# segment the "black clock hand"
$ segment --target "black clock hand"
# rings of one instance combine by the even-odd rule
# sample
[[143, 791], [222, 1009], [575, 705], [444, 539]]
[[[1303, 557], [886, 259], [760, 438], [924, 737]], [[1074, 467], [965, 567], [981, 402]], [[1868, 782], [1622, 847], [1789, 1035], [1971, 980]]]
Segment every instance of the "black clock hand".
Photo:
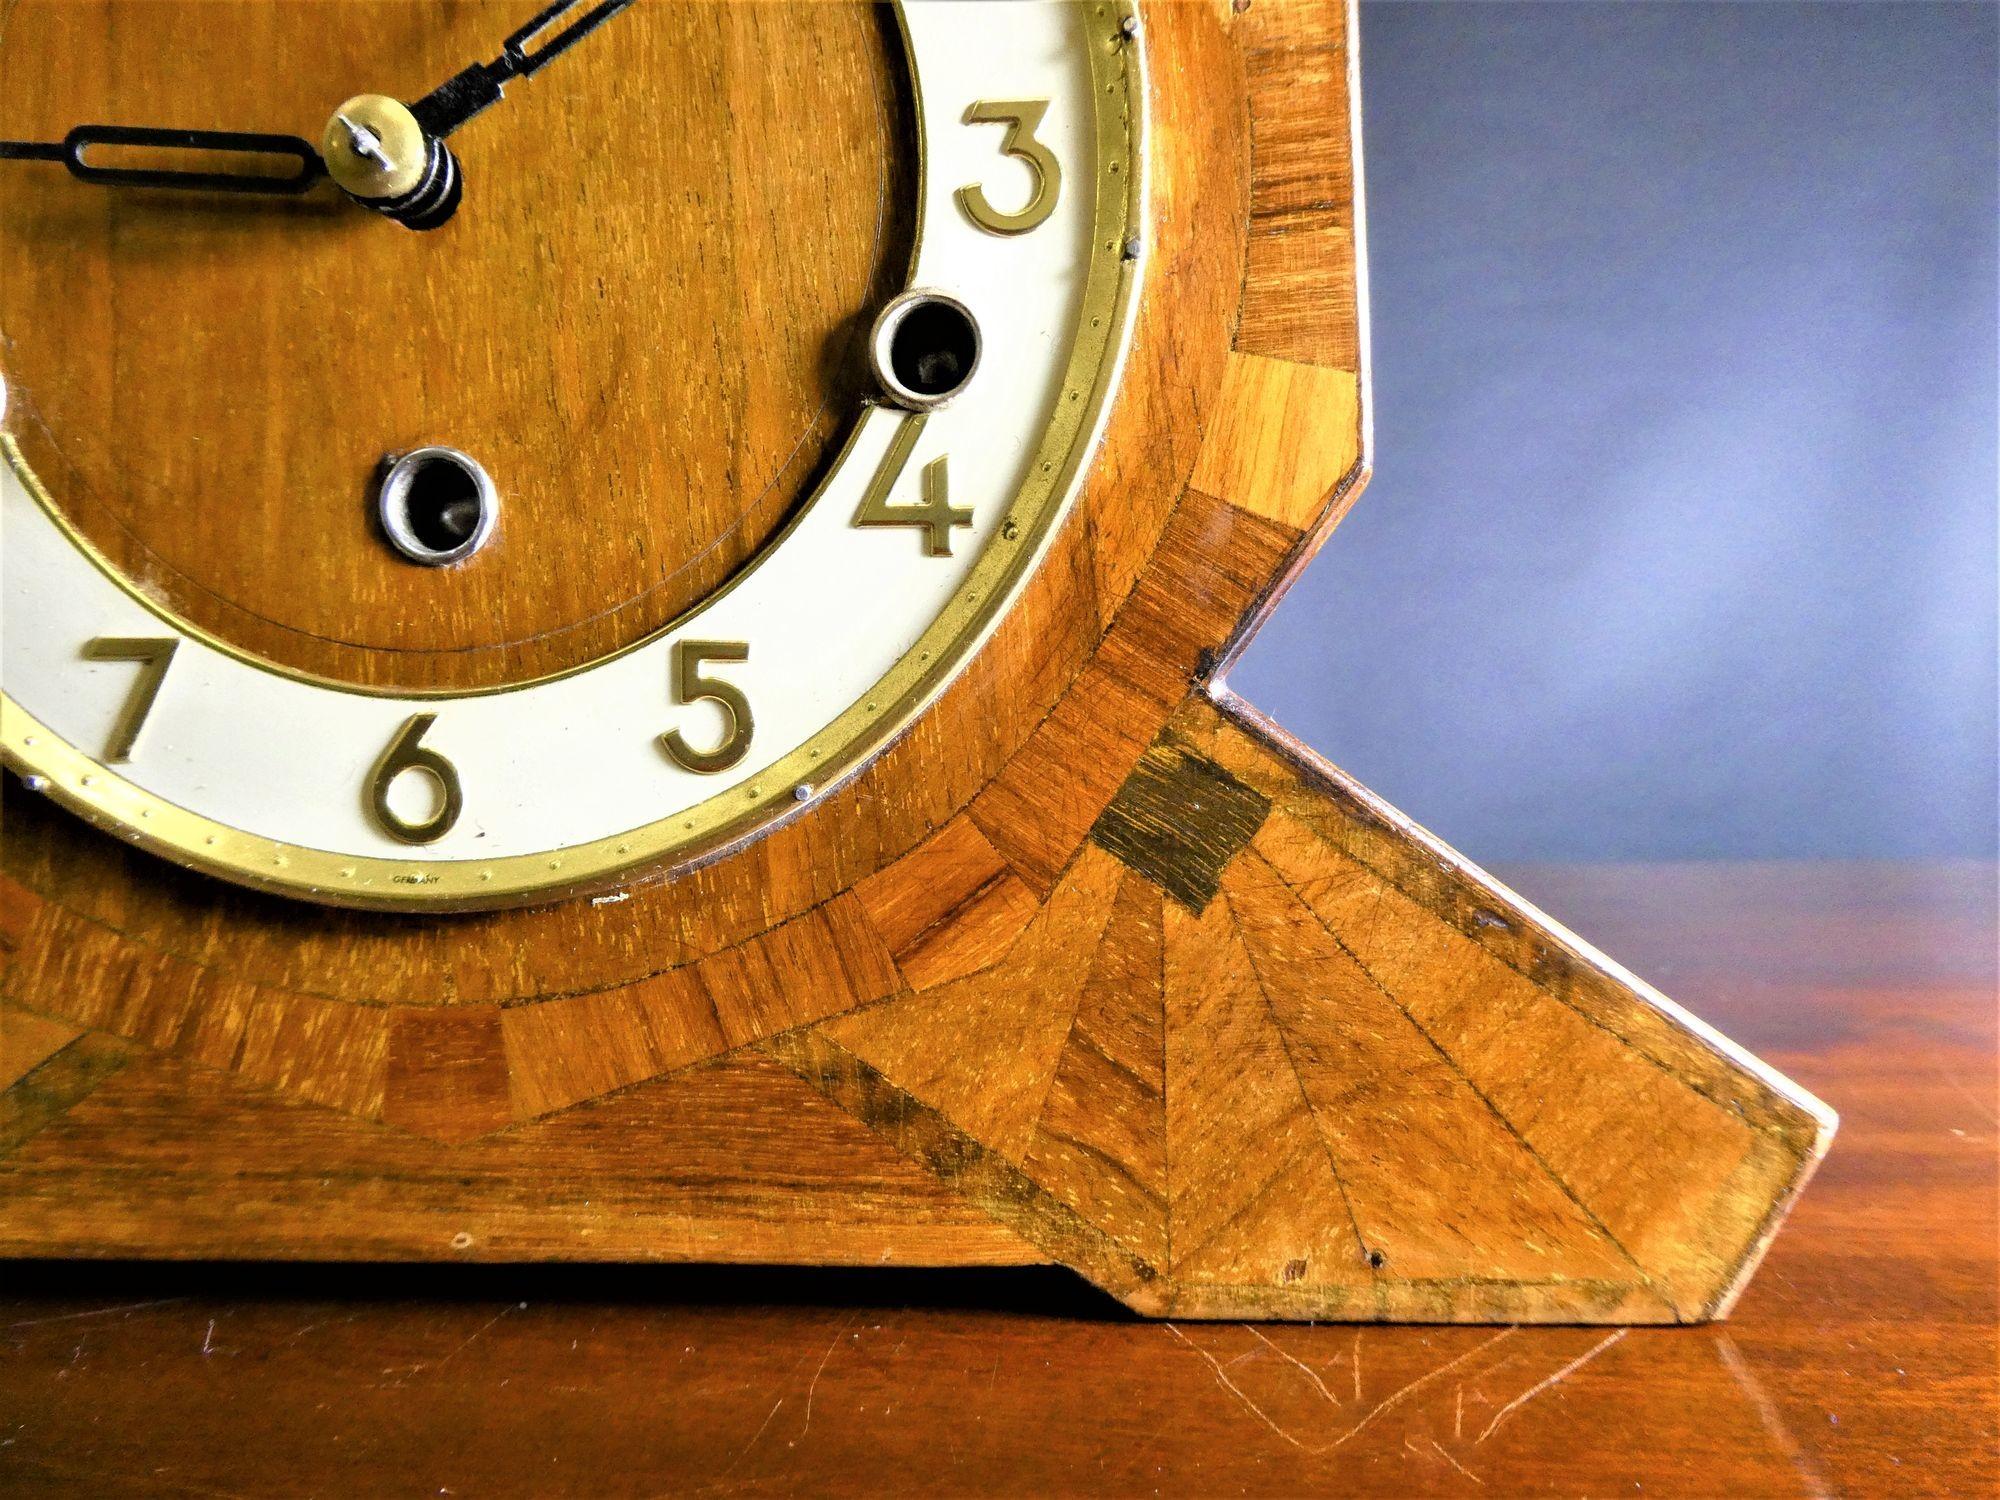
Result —
[[562, 30], [542, 40], [553, 24], [581, 6], [585, 0], [556, 0], [504, 41], [502, 55], [490, 63], [474, 63], [410, 106], [382, 95], [360, 95], [345, 102], [329, 121], [322, 142], [329, 173], [347, 195], [411, 229], [430, 230], [446, 224], [459, 207], [464, 183], [459, 163], [444, 138], [502, 97], [507, 82], [529, 77], [632, 4], [634, 0], [600, 0]]
[[[505, 83], [531, 76], [635, 1], [601, 0], [559, 32], [531, 47], [554, 23], [583, 4], [585, 0], [556, 0], [505, 40], [498, 59], [469, 66], [408, 108], [422, 136], [406, 168], [390, 155], [384, 141], [397, 121], [345, 106], [329, 124], [329, 149], [342, 148], [335, 177], [351, 196], [417, 229], [442, 225], [458, 205], [461, 185], [457, 164], [441, 141], [472, 117], [502, 98]], [[80, 180], [96, 184], [279, 196], [303, 194], [328, 172], [327, 164], [307, 140], [281, 134], [81, 124], [58, 142], [0, 140], [0, 160], [55, 161]], [[93, 165], [85, 153], [100, 145], [285, 159], [297, 165], [286, 173], [241, 173]], [[380, 190], [392, 183], [402, 184], [393, 193]]]
[[[226, 192], [260, 195], [295, 195], [307, 191], [327, 170], [313, 145], [293, 135], [106, 125], [79, 125], [58, 142], [0, 140], [0, 159], [55, 161], [81, 181], [107, 185]], [[290, 160], [297, 168], [282, 175], [103, 166], [88, 162], [85, 153], [95, 146], [122, 146]]]
[[517, 78], [528, 78], [629, 6], [635, 0], [601, 0], [563, 30], [529, 49], [555, 22], [582, 4], [584, 0], [556, 0], [505, 40], [501, 55], [490, 63], [474, 63], [409, 107], [427, 134], [440, 140], [501, 98], [505, 84]]

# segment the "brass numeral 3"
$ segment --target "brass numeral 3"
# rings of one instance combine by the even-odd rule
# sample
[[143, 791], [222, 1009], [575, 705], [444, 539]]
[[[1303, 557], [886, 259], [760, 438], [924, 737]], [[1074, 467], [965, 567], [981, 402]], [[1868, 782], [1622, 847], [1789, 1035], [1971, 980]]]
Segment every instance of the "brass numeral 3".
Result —
[[955, 196], [963, 212], [978, 227], [997, 235], [1019, 235], [1033, 230], [1047, 220], [1056, 207], [1061, 187], [1061, 167], [1053, 152], [1034, 136], [1050, 105], [1048, 100], [979, 100], [969, 105], [963, 118], [966, 124], [1005, 124], [1009, 127], [1000, 147], [1003, 153], [1025, 162], [1035, 178], [1034, 189], [1026, 204], [1015, 213], [995, 209], [980, 183], [959, 187]]

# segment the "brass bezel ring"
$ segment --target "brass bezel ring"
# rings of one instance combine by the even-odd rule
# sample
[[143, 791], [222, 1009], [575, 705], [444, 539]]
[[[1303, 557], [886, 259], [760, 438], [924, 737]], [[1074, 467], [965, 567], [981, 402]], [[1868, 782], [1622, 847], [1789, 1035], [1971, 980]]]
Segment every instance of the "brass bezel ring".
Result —
[[[674, 814], [583, 844], [486, 860], [397, 858], [344, 854], [247, 833], [153, 794], [55, 734], [4, 692], [0, 692], [0, 758], [61, 804], [103, 829], [176, 863], [258, 889], [339, 906], [400, 911], [482, 910], [535, 904], [676, 875], [713, 861], [804, 811], [886, 749], [936, 697], [993, 632], [1045, 549], [1099, 432], [1129, 341], [1143, 261], [1131, 248], [1140, 239], [1145, 216], [1145, 60], [1131, 0], [1093, 0], [1084, 8], [1096, 154], [1090, 250], [1075, 331], [1058, 401], [1003, 524], [948, 604], [879, 680], [824, 727], [755, 777]], [[79, 550], [138, 603], [177, 632], [256, 667], [334, 691], [416, 702], [519, 690], [535, 683], [429, 693], [370, 689], [286, 669], [199, 631], [135, 588], [62, 515], [9, 436], [0, 433], [0, 451], [34, 500]], [[903, 23], [921, 142], [925, 117], [921, 82]], [[586, 671], [672, 631], [674, 626], [572, 671]]]

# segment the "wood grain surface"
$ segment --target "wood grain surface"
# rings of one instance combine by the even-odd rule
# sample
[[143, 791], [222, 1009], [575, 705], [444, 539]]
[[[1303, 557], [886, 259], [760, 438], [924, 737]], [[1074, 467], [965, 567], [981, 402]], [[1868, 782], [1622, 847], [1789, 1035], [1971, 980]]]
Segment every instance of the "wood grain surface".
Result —
[[[13, 434], [59, 504], [120, 567], [196, 624], [270, 659], [337, 679], [420, 688], [487, 686], [584, 664], [667, 623], [736, 571], [785, 519], [855, 420], [868, 379], [862, 335], [908, 271], [916, 174], [906, 69], [893, 24], [868, 4], [643, 4], [452, 137], [468, 181], [464, 208], [438, 232], [395, 232], [324, 184], [304, 198], [264, 200], [89, 187], [48, 166], [10, 164], [0, 178], [0, 314]], [[18, 0], [0, 15], [0, 137], [46, 140], [84, 122], [291, 133], [316, 141], [331, 109], [362, 90], [413, 99], [499, 47], [535, 8], [518, 0], [423, 6], [400, 0]], [[470, 564], [445, 570], [411, 566], [379, 541], [369, 505], [382, 459], [429, 443], [460, 447], [485, 466], [503, 495], [501, 530]]]
[[1152, 250], [1128, 373], [1082, 496], [1018, 607], [940, 703], [855, 783], [739, 854], [674, 881], [542, 910], [427, 920], [322, 911], [178, 873], [9, 788], [0, 906], [0, 1020], [16, 1079], [0, 1100], [0, 1252], [27, 1255], [1065, 1264], [1135, 1309], [1166, 1317], [1525, 1322], [1689, 1322], [1726, 1314], [1831, 1137], [1832, 1115], [1265, 722], [1219, 687], [1220, 669], [1359, 493], [1369, 462], [1356, 263], [1351, 15], [1333, 0], [1148, 6]]
[[1729, 1323], [1687, 1328], [1281, 1326], [1139, 1322], [1065, 1273], [1041, 1269], [945, 1272], [643, 1267], [0, 1265], [0, 1489], [14, 1495], [557, 1495], [760, 1494], [1978, 1496], [2000, 1487], [2000, 1377], [1996, 1377], [1996, 1168], [1995, 873], [1990, 866], [1717, 866], [1512, 869], [1511, 882], [1561, 919], [1594, 930], [1842, 1110], [1843, 1136]]

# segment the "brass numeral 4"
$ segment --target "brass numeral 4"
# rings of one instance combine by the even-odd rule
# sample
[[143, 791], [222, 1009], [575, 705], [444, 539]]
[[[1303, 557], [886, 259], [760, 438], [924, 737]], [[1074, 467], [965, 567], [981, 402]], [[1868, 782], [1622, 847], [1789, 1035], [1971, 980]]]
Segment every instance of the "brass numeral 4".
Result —
[[971, 527], [972, 510], [949, 505], [947, 456], [941, 455], [931, 460], [922, 471], [920, 499], [891, 504], [889, 494], [908, 462], [928, 415], [919, 413], [904, 420], [869, 482], [852, 519], [856, 526], [911, 526], [924, 528], [927, 553], [932, 556], [952, 555], [950, 532], [953, 527]]

